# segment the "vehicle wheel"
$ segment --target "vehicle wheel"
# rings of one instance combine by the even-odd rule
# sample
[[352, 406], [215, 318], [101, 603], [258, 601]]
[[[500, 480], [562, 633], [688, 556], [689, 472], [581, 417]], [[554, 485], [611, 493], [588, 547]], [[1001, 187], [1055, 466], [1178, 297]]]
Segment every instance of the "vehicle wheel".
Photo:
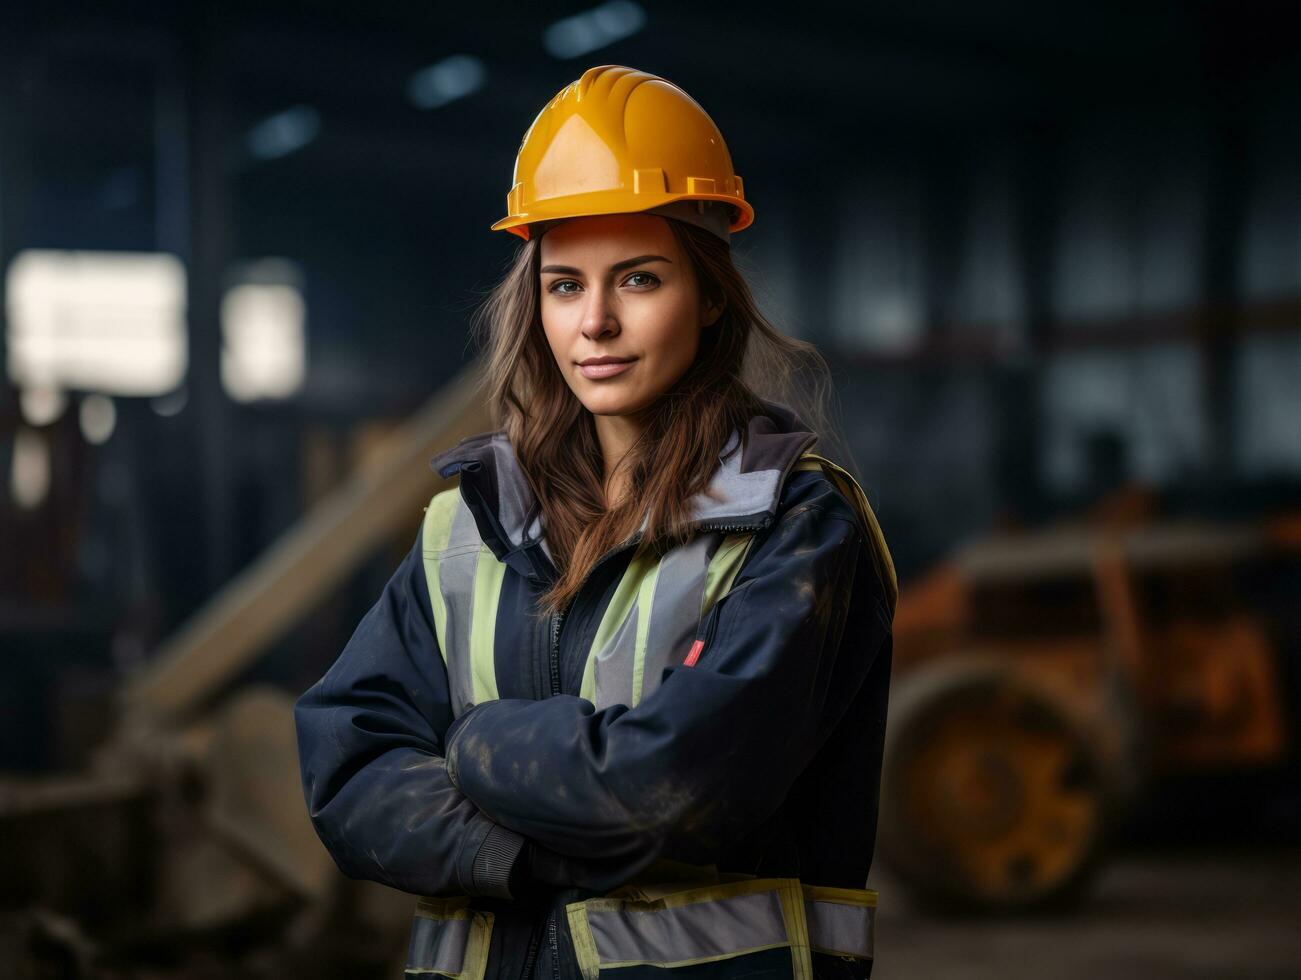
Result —
[[1026, 911], [1059, 905], [1077, 894], [1098, 861], [1113, 816], [1110, 780], [1082, 725], [1049, 695], [1003, 667], [948, 664], [907, 679], [892, 698], [882, 777], [880, 835], [881, 855], [919, 901], [931, 906], [970, 911]]

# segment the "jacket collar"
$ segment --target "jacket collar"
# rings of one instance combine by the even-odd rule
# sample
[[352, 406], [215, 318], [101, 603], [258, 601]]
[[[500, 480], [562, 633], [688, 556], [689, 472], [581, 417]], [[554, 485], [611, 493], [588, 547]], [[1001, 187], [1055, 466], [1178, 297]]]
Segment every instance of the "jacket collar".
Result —
[[[431, 467], [446, 479], [459, 473], [461, 495], [477, 523], [480, 537], [498, 558], [528, 576], [539, 576], [537, 546], [550, 557], [542, 531], [540, 509], [504, 429], [469, 436], [431, 459]], [[776, 516], [785, 478], [798, 457], [818, 440], [790, 408], [779, 402], [763, 400], [763, 412], [748, 419], [743, 447], [738, 447], [740, 432], [734, 428], [725, 444], [708, 488], [690, 499], [693, 525], [764, 526]]]

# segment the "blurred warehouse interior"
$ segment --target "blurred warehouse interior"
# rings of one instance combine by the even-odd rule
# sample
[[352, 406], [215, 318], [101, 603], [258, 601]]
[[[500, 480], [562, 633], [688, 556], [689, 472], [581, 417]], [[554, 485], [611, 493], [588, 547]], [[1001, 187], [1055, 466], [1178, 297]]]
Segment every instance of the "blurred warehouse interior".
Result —
[[[724, 132], [758, 219], [732, 246], [764, 306], [785, 331], [817, 343], [830, 361], [856, 466], [893, 549], [904, 591], [960, 546], [995, 532], [1044, 527], [1140, 489], [1160, 515], [1231, 522], [1274, 521], [1301, 505], [1301, 40], [1278, 9], [1221, 2], [1071, 5], [933, 0], [864, 4], [584, 3], [458, 6], [230, 1], [217, 3], [5, 7], [0, 14], [0, 476], [0, 771], [31, 774], [84, 767], [113, 724], [113, 693], [225, 586], [360, 467], [469, 363], [467, 316], [506, 264], [516, 239], [487, 229], [501, 215], [518, 141], [543, 99], [596, 63], [630, 64], [678, 82], [700, 100]], [[229, 681], [300, 692], [328, 666], [412, 539], [419, 507]], [[1295, 693], [1297, 649], [1280, 640], [1282, 682]], [[1301, 633], [1295, 608], [1276, 635]]]

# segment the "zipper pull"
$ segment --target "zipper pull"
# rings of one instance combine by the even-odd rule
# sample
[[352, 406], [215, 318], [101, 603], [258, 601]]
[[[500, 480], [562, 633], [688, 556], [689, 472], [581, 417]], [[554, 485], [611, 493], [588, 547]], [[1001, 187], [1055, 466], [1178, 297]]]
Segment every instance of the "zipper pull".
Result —
[[693, 644], [687, 657], [682, 664], [687, 667], [694, 667], [704, 647], [704, 639], [697, 639]]

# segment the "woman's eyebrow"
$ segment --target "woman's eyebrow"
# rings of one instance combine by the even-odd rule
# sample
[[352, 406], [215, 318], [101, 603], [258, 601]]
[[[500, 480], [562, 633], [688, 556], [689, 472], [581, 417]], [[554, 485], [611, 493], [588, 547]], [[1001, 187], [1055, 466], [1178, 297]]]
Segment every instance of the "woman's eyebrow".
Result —
[[[626, 259], [614, 264], [610, 268], [610, 272], [618, 272], [630, 267], [654, 261], [662, 261], [672, 264], [671, 260], [659, 255], [644, 255]], [[540, 269], [540, 273], [555, 273], [571, 275], [582, 275], [582, 271], [574, 267], [558, 265], [549, 265]]]

